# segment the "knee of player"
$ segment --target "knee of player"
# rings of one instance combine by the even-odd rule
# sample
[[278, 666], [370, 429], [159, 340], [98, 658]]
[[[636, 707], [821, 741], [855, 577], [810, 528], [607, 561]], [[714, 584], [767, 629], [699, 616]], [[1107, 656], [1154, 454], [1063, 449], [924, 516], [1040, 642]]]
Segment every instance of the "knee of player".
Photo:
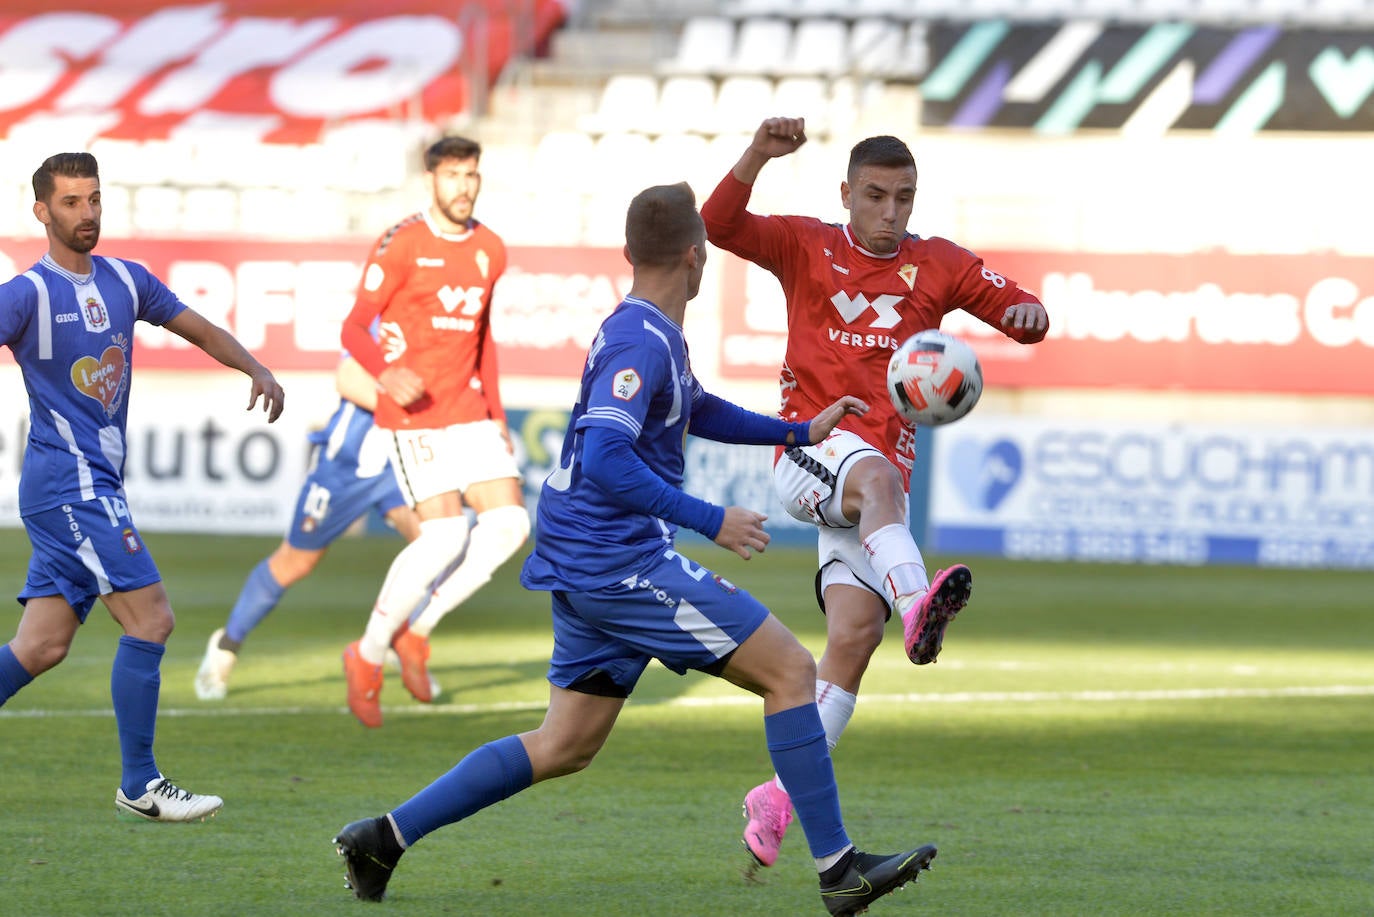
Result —
[[870, 457], [861, 461], [850, 471], [846, 484], [847, 495], [857, 489], [862, 504], [905, 502], [905, 494], [901, 474], [892, 463], [883, 458]]
[[61, 663], [67, 656], [70, 649], [70, 641], [54, 640], [45, 640], [32, 643], [20, 643], [17, 639], [10, 644], [18, 662], [33, 678]]
[[838, 654], [848, 657], [867, 659], [881, 645], [885, 632], [885, 623], [881, 617], [856, 621], [852, 620], [844, 626], [831, 625], [827, 632], [826, 652], [828, 656]]
[[537, 744], [530, 752], [531, 766], [537, 781], [570, 775], [586, 769], [596, 757], [601, 747], [600, 743], [592, 743], [576, 741], [571, 742], [552, 740]]
[[784, 689], [789, 692], [805, 695], [809, 692], [814, 692], [817, 668], [815, 659], [811, 652], [798, 642], [779, 648], [776, 660], [776, 668], [778, 672], [778, 682], [774, 689]]

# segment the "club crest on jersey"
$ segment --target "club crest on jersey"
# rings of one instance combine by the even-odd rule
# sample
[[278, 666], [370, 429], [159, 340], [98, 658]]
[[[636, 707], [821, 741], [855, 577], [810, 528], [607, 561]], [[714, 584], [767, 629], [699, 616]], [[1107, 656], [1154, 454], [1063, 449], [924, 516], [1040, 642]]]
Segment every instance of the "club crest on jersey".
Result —
[[627, 401], [632, 400], [642, 387], [642, 382], [636, 371], [632, 369], [620, 370], [615, 374], [612, 393], [615, 398]]
[[121, 536], [126, 552], [132, 555], [139, 553], [142, 549], [141, 543], [136, 533], [130, 528], [126, 528], [122, 531]]
[[490, 258], [484, 249], [480, 249], [476, 252], [475, 259], [476, 265], [484, 280], [488, 278], [490, 263]]
[[918, 271], [917, 265], [909, 263], [904, 263], [898, 270], [899, 277], [905, 282], [909, 289], [914, 289], [914, 284]]
[[82, 314], [86, 330], [93, 332], [101, 332], [108, 331], [110, 327], [109, 316], [104, 304], [93, 296], [87, 296], [82, 306]]

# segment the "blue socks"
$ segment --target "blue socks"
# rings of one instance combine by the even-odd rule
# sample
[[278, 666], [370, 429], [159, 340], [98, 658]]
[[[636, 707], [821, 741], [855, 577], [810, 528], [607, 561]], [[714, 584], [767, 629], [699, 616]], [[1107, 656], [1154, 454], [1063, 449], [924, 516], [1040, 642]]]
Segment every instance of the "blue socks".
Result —
[[145, 794], [148, 782], [160, 776], [152, 754], [160, 689], [160, 663], [165, 650], [163, 645], [124, 635], [119, 638], [111, 675], [111, 693], [121, 749], [122, 769], [121, 787], [128, 798], [137, 799]]
[[33, 680], [33, 676], [19, 663], [9, 644], [0, 646], [0, 706], [4, 705], [15, 694]]
[[836, 782], [823, 727], [816, 704], [812, 703], [764, 716], [765, 736], [774, 768], [790, 796], [804, 831], [813, 857], [820, 859], [844, 849], [850, 844], [842, 819]]
[[263, 559], [250, 573], [243, 586], [226, 624], [226, 637], [237, 644], [243, 642], [251, 631], [274, 609], [286, 591], [275, 579], [269, 570], [268, 559]]
[[520, 739], [513, 735], [486, 744], [472, 751], [448, 772], [390, 813], [407, 847], [438, 828], [461, 820], [480, 810], [516, 794], [532, 785], [533, 777], [531, 764]]

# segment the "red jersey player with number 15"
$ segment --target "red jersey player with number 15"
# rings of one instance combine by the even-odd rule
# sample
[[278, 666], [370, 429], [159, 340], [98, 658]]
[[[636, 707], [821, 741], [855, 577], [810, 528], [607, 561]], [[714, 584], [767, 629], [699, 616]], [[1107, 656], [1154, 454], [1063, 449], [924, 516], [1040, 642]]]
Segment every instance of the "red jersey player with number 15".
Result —
[[[491, 292], [507, 266], [503, 240], [471, 215], [480, 189], [480, 145], [465, 138], [448, 136], [425, 151], [426, 183], [432, 197], [430, 207], [401, 221], [380, 237], [368, 261], [356, 302], [342, 328], [342, 345], [376, 380], [380, 390], [374, 424], [389, 435], [398, 483], [420, 518], [420, 533], [393, 561], [361, 639], [349, 646], [343, 655], [350, 709], [366, 727], [381, 726], [382, 664], [390, 644], [401, 659], [403, 684], [418, 701], [432, 701], [427, 669], [429, 632], [441, 617], [476, 591], [526, 541], [530, 525], [522, 494], [520, 472], [511, 451], [499, 389], [496, 352], [490, 325]], [[407, 619], [440, 575], [450, 571], [433, 590], [426, 609], [407, 627]], [[469, 537], [464, 505], [473, 507], [478, 520]], [[378, 339], [369, 331], [376, 321]]]
[[[1038, 298], [987, 267], [978, 256], [943, 238], [922, 238], [907, 231], [917, 184], [916, 162], [906, 144], [891, 135], [866, 138], [852, 149], [840, 198], [851, 219], [844, 226], [802, 216], [758, 216], [747, 211], [753, 183], [768, 160], [793, 153], [806, 141], [804, 120], [772, 117], [761, 124], [743, 155], [701, 208], [710, 242], [772, 272], [785, 291], [788, 327], [785, 363], [781, 371], [783, 419], [806, 417], [848, 392], [871, 404], [867, 415], [847, 418], [826, 440], [814, 446], [786, 448], [775, 463], [775, 485], [789, 514], [818, 527], [819, 565], [815, 588], [827, 621], [827, 647], [818, 665], [817, 698], [829, 744], [833, 747], [852, 715], [860, 682], [894, 608], [902, 619], [907, 655], [917, 665], [935, 662], [947, 624], [971, 596], [972, 573], [958, 563], [928, 579], [924, 561], [909, 528], [909, 480], [914, 461], [914, 432], [893, 409], [884, 384], [891, 351], [914, 333], [939, 327], [943, 314], [962, 308], [1020, 343], [1038, 343], [1048, 331], [1048, 317]], [[791, 800], [775, 777], [747, 793], [744, 843], [759, 865], [772, 866], [791, 816]]]

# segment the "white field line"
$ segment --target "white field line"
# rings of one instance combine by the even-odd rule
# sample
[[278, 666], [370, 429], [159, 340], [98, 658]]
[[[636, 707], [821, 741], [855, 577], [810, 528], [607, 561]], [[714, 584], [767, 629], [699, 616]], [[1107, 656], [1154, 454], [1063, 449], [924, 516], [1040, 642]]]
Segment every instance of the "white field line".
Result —
[[[1327, 685], [1262, 688], [1216, 688], [1133, 690], [915, 693], [899, 694], [865, 694], [861, 696], [863, 705], [886, 703], [924, 704], [1145, 702], [1156, 701], [1320, 697], [1374, 697], [1374, 685]], [[310, 715], [348, 712], [345, 706], [229, 707], [216, 704], [206, 704], [202, 706], [160, 709], [159, 714], [164, 717]], [[547, 705], [544, 701], [467, 704], [456, 703], [387, 707], [387, 715], [480, 714], [500, 712], [543, 710]], [[60, 710], [0, 710], [0, 718], [55, 718], [112, 717], [111, 708]], [[677, 697], [663, 702], [670, 706], [702, 708], [757, 704], [759, 699], [746, 693], [716, 697]]]

